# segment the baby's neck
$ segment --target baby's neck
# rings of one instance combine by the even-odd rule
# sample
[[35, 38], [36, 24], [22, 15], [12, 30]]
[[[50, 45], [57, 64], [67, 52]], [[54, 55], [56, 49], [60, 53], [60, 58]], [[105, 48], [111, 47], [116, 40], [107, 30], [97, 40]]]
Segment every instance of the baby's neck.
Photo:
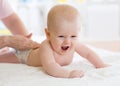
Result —
[[54, 57], [56, 62], [60, 65], [63, 66], [67, 65], [71, 63], [73, 59], [74, 51], [71, 51], [71, 52], [64, 54], [59, 54], [55, 52], [53, 52]]

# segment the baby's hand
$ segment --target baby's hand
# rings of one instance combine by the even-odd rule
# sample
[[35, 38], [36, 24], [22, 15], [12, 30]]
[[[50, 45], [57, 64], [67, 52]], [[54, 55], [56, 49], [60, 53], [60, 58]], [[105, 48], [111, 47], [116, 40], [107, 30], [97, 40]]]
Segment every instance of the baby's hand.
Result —
[[109, 64], [104, 64], [104, 67], [108, 67], [112, 65]]
[[108, 67], [112, 66], [109, 64], [104, 64], [99, 67], [95, 67], [97, 68], [101, 68]]
[[80, 78], [84, 76], [84, 74], [82, 70], [74, 70], [70, 72], [69, 78]]

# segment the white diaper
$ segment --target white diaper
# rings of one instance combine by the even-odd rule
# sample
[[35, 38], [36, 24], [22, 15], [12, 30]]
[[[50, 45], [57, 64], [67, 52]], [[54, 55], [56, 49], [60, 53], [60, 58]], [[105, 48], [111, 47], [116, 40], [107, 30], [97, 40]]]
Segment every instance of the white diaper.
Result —
[[22, 63], [26, 64], [27, 62], [28, 57], [30, 52], [32, 49], [28, 49], [30, 50], [26, 50], [22, 51], [16, 50], [15, 54], [18, 59], [19, 62]]

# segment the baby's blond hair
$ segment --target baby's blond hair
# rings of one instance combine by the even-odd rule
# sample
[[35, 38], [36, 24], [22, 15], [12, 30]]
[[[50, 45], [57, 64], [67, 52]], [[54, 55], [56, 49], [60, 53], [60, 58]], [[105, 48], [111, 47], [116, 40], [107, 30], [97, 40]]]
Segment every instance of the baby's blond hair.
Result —
[[48, 30], [49, 29], [55, 27], [59, 25], [59, 23], [62, 23], [64, 21], [70, 22], [77, 21], [75, 20], [79, 18], [79, 14], [78, 10], [74, 7], [69, 5], [64, 4], [60, 5], [62, 4], [58, 5], [57, 5], [52, 8], [51, 9], [48, 14], [47, 23]]

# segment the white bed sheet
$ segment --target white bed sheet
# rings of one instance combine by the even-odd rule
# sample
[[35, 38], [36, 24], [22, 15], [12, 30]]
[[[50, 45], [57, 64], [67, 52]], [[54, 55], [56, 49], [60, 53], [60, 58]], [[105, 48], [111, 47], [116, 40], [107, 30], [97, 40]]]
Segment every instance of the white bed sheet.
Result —
[[14, 64], [4, 63], [0, 63], [0, 86], [120, 86], [120, 53], [115, 53], [99, 49], [98, 49], [91, 47], [91, 49], [95, 50], [101, 57], [104, 61], [110, 63], [112, 65], [111, 67], [96, 69], [87, 61], [84, 59], [79, 59], [80, 57], [76, 54], [75, 53], [75, 58], [73, 62], [73, 63], [68, 66], [65, 66], [66, 69], [80, 69], [84, 70], [85, 74], [86, 75], [82, 78], [74, 78], [70, 79], [62, 78], [57, 78], [47, 75], [42, 68], [43, 67], [34, 67], [28, 66], [24, 64]]

